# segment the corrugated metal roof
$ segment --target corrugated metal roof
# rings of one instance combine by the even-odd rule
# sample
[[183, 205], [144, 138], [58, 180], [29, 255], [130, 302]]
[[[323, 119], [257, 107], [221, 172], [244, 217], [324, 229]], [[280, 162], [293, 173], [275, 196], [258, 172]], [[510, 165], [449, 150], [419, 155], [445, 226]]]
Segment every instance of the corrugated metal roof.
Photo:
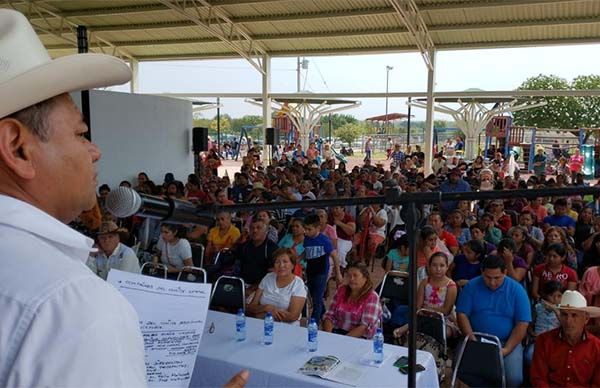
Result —
[[[241, 53], [256, 54], [265, 53], [276, 56], [347, 53], [418, 51], [415, 41], [393, 6], [393, 0], [188, 0], [186, 10], [171, 9], [184, 2], [153, 0], [124, 1], [50, 0], [29, 3], [15, 0], [0, 7], [13, 7], [25, 13], [36, 27], [43, 42], [54, 57], [76, 53], [75, 25], [85, 25], [91, 33], [91, 48], [140, 60], [183, 59], [214, 57], [238, 57]], [[431, 36], [434, 46], [441, 50], [466, 48], [600, 42], [600, 0], [414, 0]], [[232, 25], [214, 18], [218, 14], [226, 18]], [[236, 33], [231, 35], [231, 25]]]

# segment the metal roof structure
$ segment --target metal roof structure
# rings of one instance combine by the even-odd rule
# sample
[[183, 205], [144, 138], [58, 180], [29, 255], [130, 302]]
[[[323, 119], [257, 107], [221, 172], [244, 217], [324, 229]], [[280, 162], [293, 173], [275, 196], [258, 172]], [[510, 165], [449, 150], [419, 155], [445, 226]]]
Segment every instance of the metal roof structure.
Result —
[[[436, 53], [444, 50], [600, 43], [600, 0], [109, 0], [0, 0], [0, 7], [16, 8], [28, 17], [53, 58], [75, 53], [77, 45], [77, 26], [87, 27], [90, 51], [113, 54], [128, 60], [131, 64], [133, 75], [131, 91], [137, 90], [138, 61], [201, 59], [244, 58], [262, 75], [262, 100], [290, 97], [316, 99], [353, 98], [347, 94], [276, 96], [271, 94], [270, 81], [271, 58], [286, 56], [307, 56], [407, 52], [420, 52], [428, 71], [426, 93], [408, 94], [413, 97], [427, 97], [425, 149], [432, 149], [434, 100], [444, 95], [435, 91]], [[480, 92], [454, 93], [444, 97], [515, 97], [518, 93], [503, 91], [486, 95]], [[556, 94], [574, 95], [574, 90], [524, 92], [529, 96]], [[263, 103], [263, 117], [266, 128], [271, 116], [271, 103]], [[431, 158], [425, 158], [425, 171], [430, 171]], [[599, 90], [585, 91], [586, 95], [598, 95]], [[409, 377], [409, 385], [415, 385], [412, 372]], [[385, 92], [385, 97], [404, 94]], [[378, 93], [365, 93], [373, 98]]]
[[257, 65], [261, 55], [277, 56], [322, 55], [421, 51], [428, 66], [427, 49], [434, 47], [438, 50], [587, 43], [600, 43], [600, 1], [592, 0], [115, 0], [109, 1], [89, 0], [0, 0], [0, 7], [12, 7], [26, 14], [53, 57], [76, 53], [76, 36], [73, 29], [79, 24], [88, 27], [92, 51], [101, 51], [140, 61], [243, 57]]
[[402, 113], [391, 113], [387, 114], [366, 118], [365, 121], [380, 122], [399, 120], [405, 119], [409, 117], [409, 115]]

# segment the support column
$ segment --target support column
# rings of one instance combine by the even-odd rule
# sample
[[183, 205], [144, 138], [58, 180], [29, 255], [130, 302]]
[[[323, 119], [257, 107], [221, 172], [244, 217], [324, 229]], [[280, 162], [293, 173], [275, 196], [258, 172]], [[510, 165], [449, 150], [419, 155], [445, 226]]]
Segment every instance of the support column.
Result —
[[139, 61], [135, 59], [131, 59], [130, 61], [130, 65], [132, 73], [132, 77], [130, 83], [130, 93], [138, 93], [139, 89], [139, 80], [138, 76], [139, 70]]
[[272, 157], [272, 147], [266, 144], [266, 128], [271, 127], [272, 125], [272, 121], [271, 100], [269, 96], [270, 94], [271, 72], [271, 58], [269, 55], [265, 54], [262, 59], [262, 67], [264, 71], [262, 78], [262, 104], [263, 126], [263, 145], [262, 160], [270, 164]]
[[[81, 90], [81, 102], [83, 119], [89, 130], [84, 134], [85, 138], [91, 141], [91, 134], [92, 130], [91, 125], [91, 120], [90, 97], [89, 90]], [[77, 45], [79, 54], [88, 53], [88, 38], [87, 27], [81, 25], [77, 27]]]
[[433, 137], [434, 115], [434, 105], [435, 103], [434, 98], [435, 86], [436, 52], [435, 48], [429, 49], [429, 56], [431, 63], [431, 67], [428, 71], [427, 101], [426, 120], [424, 143], [424, 147], [423, 151], [425, 155], [424, 164], [424, 173], [426, 177], [433, 172], [431, 166], [433, 158]]

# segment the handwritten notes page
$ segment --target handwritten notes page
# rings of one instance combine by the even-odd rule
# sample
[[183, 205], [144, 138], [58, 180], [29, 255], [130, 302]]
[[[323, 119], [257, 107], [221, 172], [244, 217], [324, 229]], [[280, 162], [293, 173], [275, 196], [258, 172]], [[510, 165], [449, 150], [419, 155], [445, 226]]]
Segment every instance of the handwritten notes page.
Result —
[[178, 282], [140, 275], [112, 269], [109, 274], [107, 281], [118, 289], [133, 306], [138, 314], [145, 347], [145, 357], [148, 387], [188, 387], [192, 374], [207, 315], [211, 288], [210, 284]]

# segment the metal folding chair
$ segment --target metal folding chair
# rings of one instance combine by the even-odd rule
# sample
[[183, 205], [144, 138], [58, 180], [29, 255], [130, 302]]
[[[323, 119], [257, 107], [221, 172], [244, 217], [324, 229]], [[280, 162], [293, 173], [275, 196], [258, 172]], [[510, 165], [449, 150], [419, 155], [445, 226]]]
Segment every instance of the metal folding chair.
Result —
[[192, 258], [194, 266], [195, 267], [205, 268], [204, 267], [204, 262], [205, 248], [203, 244], [197, 243], [190, 243], [192, 250]]
[[423, 308], [417, 311], [417, 332], [430, 336], [443, 346], [443, 350], [444, 356], [447, 356], [447, 338], [445, 316], [440, 312], [429, 309]]
[[201, 283], [206, 283], [208, 278], [206, 271], [202, 268], [191, 266], [186, 266], [178, 273], [177, 281], [181, 281]]
[[161, 276], [165, 279], [167, 279], [167, 275], [168, 271], [167, 267], [163, 264], [158, 262], [155, 266], [154, 264], [150, 262], [145, 262], [142, 266], [140, 270], [140, 274], [148, 276], [158, 277], [162, 277], [157, 275], [160, 273], [158, 272], [162, 271], [163, 275]]
[[236, 277], [224, 275], [218, 278], [214, 285], [209, 306], [212, 309], [224, 310], [229, 312], [236, 313], [241, 307], [245, 312], [245, 304], [246, 300], [245, 291], [245, 284], [243, 279]]
[[399, 271], [389, 271], [384, 277], [379, 290], [379, 297], [381, 301], [388, 300], [394, 300], [397, 304], [408, 305], [409, 303], [409, 275], [407, 272]]
[[456, 356], [451, 385], [454, 388], [458, 379], [470, 387], [506, 387], [506, 380], [504, 366], [504, 360], [502, 354], [502, 346], [500, 340], [495, 336], [488, 334], [476, 332], [474, 334], [478, 341], [472, 341], [465, 337], [460, 347]]

